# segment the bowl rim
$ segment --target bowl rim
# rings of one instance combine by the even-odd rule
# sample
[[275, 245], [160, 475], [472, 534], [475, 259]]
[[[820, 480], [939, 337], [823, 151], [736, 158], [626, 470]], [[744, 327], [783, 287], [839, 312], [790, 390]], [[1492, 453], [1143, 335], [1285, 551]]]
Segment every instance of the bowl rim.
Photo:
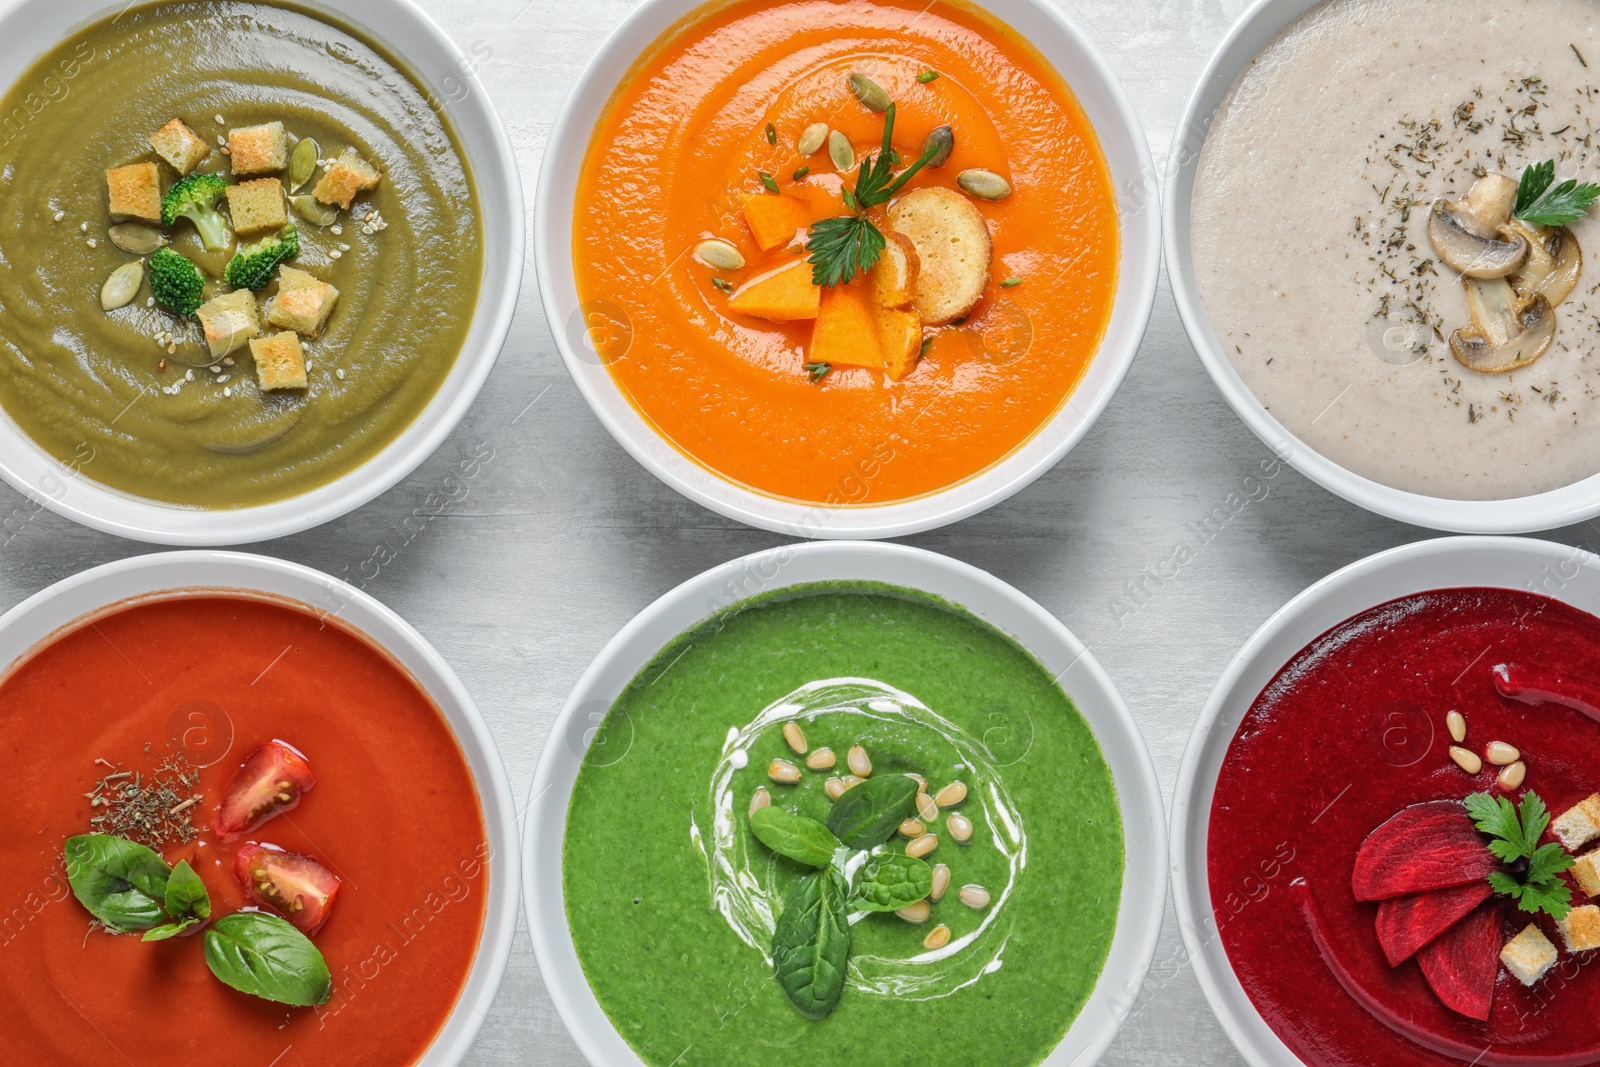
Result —
[[[1096, 984], [1060, 1042], [1040, 1067], [1089, 1067], [1100, 1059], [1138, 1002], [1163, 926], [1167, 893], [1168, 849], [1161, 790], [1149, 748], [1125, 701], [1089, 649], [1055, 617], [1021, 591], [979, 568], [920, 548], [871, 541], [816, 541], [778, 546], [727, 561], [681, 583], [639, 612], [606, 643], [582, 674], [552, 724], [531, 783], [524, 827], [524, 900], [535, 957], [559, 1016], [589, 1064], [617, 1067], [620, 1048], [628, 1064], [644, 1064], [600, 1006], [577, 957], [566, 918], [563, 871], [566, 818], [572, 785], [557, 778], [575, 777], [583, 754], [559, 741], [577, 736], [573, 727], [596, 706], [605, 706], [667, 642], [710, 615], [766, 592], [815, 581], [883, 580], [938, 595], [1000, 630], [1044, 664], [1046, 649], [1025, 643], [975, 605], [952, 594], [948, 584], [964, 586], [973, 599], [991, 598], [1018, 620], [1037, 626], [1068, 664], [1056, 677], [1076, 676], [1078, 693], [1093, 687], [1093, 700], [1108, 709], [1095, 722], [1077, 696], [1072, 701], [1093, 733], [1115, 782], [1124, 832], [1123, 884], [1115, 932]], [[1081, 1028], [1089, 1035], [1071, 1061], [1058, 1058], [1062, 1046]], [[916, 570], [920, 581], [877, 577], [893, 567]], [[603, 1024], [585, 1025], [580, 1013], [597, 1014]], [[558, 971], [580, 976], [569, 983], [550, 977]], [[671, 632], [660, 642], [649, 636], [662, 628]], [[546, 832], [545, 823], [559, 818], [559, 830]], [[1112, 768], [1114, 758], [1123, 764], [1121, 775]], [[636, 648], [647, 650], [634, 664]]]
[[[1247, 693], [1238, 690], [1247, 674], [1273, 677], [1291, 659], [1326, 631], [1358, 613], [1400, 597], [1435, 589], [1486, 586], [1536, 592], [1570, 604], [1562, 593], [1583, 568], [1589, 568], [1591, 583], [1600, 586], [1600, 559], [1581, 549], [1547, 540], [1509, 536], [1462, 535], [1425, 539], [1374, 553], [1340, 568], [1304, 588], [1262, 622], [1231, 659], [1205, 701], [1186, 745], [1173, 794], [1171, 817], [1170, 885], [1184, 950], [1211, 1011], [1241, 1056], [1253, 1067], [1293, 1067], [1301, 1062], [1261, 1017], [1239, 981], [1216, 934], [1205, 856], [1217, 771], [1237, 731], [1238, 721], [1259, 694], [1253, 683]], [[1527, 566], [1526, 577], [1541, 575], [1545, 580], [1514, 585], [1498, 579], [1473, 577], [1486, 559]], [[1464, 570], [1461, 581], [1425, 581], [1420, 571], [1434, 560]], [[1369, 582], [1380, 585], [1376, 592], [1359, 591], [1359, 607], [1329, 603]], [[1283, 658], [1268, 648], [1293, 630], [1292, 650]], [[1306, 615], [1329, 610], [1340, 616], [1325, 625], [1321, 620], [1300, 625]]]
[[[16, 455], [0, 449], [0, 477], [37, 507], [44, 507], [92, 529], [151, 544], [202, 547], [252, 543], [299, 533], [353, 512], [402, 481], [432, 456], [464, 419], [497, 362], [513, 321], [521, 286], [526, 245], [495, 229], [490, 216], [503, 210], [525, 228], [525, 208], [517, 155], [474, 63], [414, 0], [293, 0], [313, 17], [350, 27], [398, 60], [401, 74], [434, 97], [450, 121], [463, 155], [471, 156], [466, 129], [475, 127], [483, 158], [473, 158], [469, 170], [483, 218], [484, 275], [468, 333], [452, 367], [428, 403], [390, 442], [359, 466], [301, 494], [244, 507], [210, 509], [168, 503], [127, 493], [84, 476], [80, 467], [52, 457], [6, 414], [0, 411], [0, 430], [26, 445]], [[349, 9], [356, 6], [384, 9], [385, 22], [410, 23], [447, 62], [443, 76], [466, 78], [471, 89], [457, 99], [429, 84], [432, 76], [388, 34]], [[94, 0], [68, 0], [86, 14], [70, 24], [74, 33], [127, 6]], [[0, 35], [25, 12], [60, 0], [15, 0], [0, 4]], [[488, 250], [495, 235], [511, 246], [505, 264], [496, 264]], [[61, 41], [55, 40], [22, 62], [30, 63]], [[486, 191], [493, 187], [498, 204], [486, 204]]]
[[1256, 0], [1233, 25], [1213, 53], [1190, 94], [1174, 133], [1168, 157], [1165, 186], [1164, 251], [1173, 298], [1189, 341], [1215, 385], [1235, 414], [1260, 440], [1302, 474], [1336, 496], [1376, 514], [1427, 529], [1464, 534], [1514, 534], [1546, 531], [1600, 516], [1600, 473], [1556, 489], [1520, 497], [1481, 501], [1436, 497], [1397, 489], [1357, 474], [1325, 457], [1288, 430], [1257, 398], [1232, 366], [1214, 332], [1193, 269], [1190, 237], [1192, 195], [1199, 158], [1209, 128], [1235, 81], [1263, 47], [1295, 19], [1326, 0]]
[[[1092, 428], [1122, 384], [1142, 342], [1154, 306], [1161, 264], [1160, 190], [1147, 136], [1128, 95], [1098, 48], [1072, 17], [1046, 0], [1009, 0], [1048, 22], [1080, 56], [1071, 80], [1052, 63], [1051, 68], [1082, 106], [1084, 94], [1074, 83], [1104, 96], [1115, 129], [1093, 124], [1118, 201], [1120, 248], [1119, 276], [1106, 331], [1083, 376], [1057, 410], [1011, 453], [973, 475], [931, 493], [873, 506], [786, 499], [745, 487], [689, 458], [650, 426], [625, 397], [625, 413], [615, 417], [604, 401], [621, 392], [610, 372], [592, 375], [573, 344], [562, 300], [569, 297], [579, 312], [571, 249], [551, 246], [554, 216], [571, 213], [571, 189], [559, 183], [556, 167], [540, 166], [534, 205], [535, 270], [545, 319], [566, 368], [592, 412], [615, 441], [658, 480], [710, 510], [750, 526], [796, 537], [874, 539], [905, 536], [945, 526], [997, 505], [1051, 470]], [[668, 9], [682, 15], [678, 0], [642, 0], [602, 42], [565, 98], [551, 130], [549, 142], [588, 147], [593, 133], [577, 115], [594, 100], [609, 101], [620, 85], [607, 71], [628, 70], [651, 45], [632, 49], [628, 40]], [[1077, 420], [1066, 435], [1035, 457], [1026, 453], [1050, 427], [1064, 420]], [[1124, 174], [1114, 170], [1106, 142], [1112, 136], [1126, 139], [1131, 161]], [[970, 499], [933, 508], [931, 503], [983, 482], [989, 484]], [[988, 0], [943, 0], [980, 9], [999, 21]], [[699, 0], [689, 14], [732, 0]], [[1085, 391], [1096, 366], [1102, 368], [1093, 390]], [[1119, 342], [1111, 337], [1114, 326], [1123, 334]]]
[[[504, 977], [520, 911], [522, 865], [516, 803], [494, 738], [465, 685], [426, 638], [399, 615], [370, 594], [309, 566], [271, 556], [219, 550], [184, 550], [132, 556], [74, 573], [48, 585], [0, 615], [0, 635], [21, 627], [46, 626], [16, 657], [0, 665], [0, 681], [18, 665], [67, 631], [125, 605], [196, 595], [256, 595], [337, 620], [391, 659], [431, 699], [457, 742], [475, 783], [491, 855], [486, 862], [490, 875], [483, 926], [465, 982], [443, 1024], [417, 1060], [417, 1067], [456, 1067], [468, 1054]], [[389, 640], [380, 640], [372, 630], [388, 630]], [[212, 582], [204, 575], [229, 575], [227, 580]], [[364, 617], [364, 623], [353, 621], [345, 612]]]

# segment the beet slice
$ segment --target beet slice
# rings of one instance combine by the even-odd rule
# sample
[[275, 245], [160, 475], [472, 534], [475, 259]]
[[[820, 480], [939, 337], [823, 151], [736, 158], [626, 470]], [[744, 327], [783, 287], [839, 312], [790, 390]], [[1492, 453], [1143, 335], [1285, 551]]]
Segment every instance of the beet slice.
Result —
[[1445, 1006], [1470, 1018], [1487, 1021], [1491, 1009], [1501, 947], [1502, 925], [1499, 908], [1493, 901], [1480, 905], [1454, 926], [1417, 952], [1416, 958], [1429, 985]]
[[1372, 832], [1359, 849], [1351, 882], [1357, 901], [1381, 900], [1485, 880], [1499, 865], [1460, 801], [1442, 800], [1408, 806]]
[[1390, 966], [1397, 967], [1461, 920], [1493, 893], [1492, 885], [1484, 881], [1388, 899], [1379, 904], [1376, 920], [1377, 935]]

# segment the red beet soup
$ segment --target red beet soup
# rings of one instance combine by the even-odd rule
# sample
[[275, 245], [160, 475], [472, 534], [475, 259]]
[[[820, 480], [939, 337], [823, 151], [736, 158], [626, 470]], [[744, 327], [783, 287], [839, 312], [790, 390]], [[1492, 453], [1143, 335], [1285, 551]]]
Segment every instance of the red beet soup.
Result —
[[[1491, 872], [1530, 885], [1543, 876], [1489, 851], [1495, 836], [1474, 816], [1502, 798], [1525, 816], [1542, 801], [1556, 819], [1600, 790], [1600, 619], [1550, 598], [1508, 589], [1464, 588], [1408, 596], [1363, 612], [1317, 638], [1293, 658], [1257, 697], [1233, 739], [1216, 785], [1208, 836], [1209, 883], [1218, 932], [1238, 979], [1267, 1024], [1300, 1059], [1314, 1067], [1574, 1066], [1600, 1061], [1600, 969], [1585, 966], [1596, 952], [1572, 952], [1552, 914], [1528, 912], [1488, 879]], [[1500, 961], [1503, 947], [1532, 924], [1555, 950], [1555, 963], [1530, 987]], [[1574, 908], [1594, 904], [1570, 871], [1543, 878], [1544, 892], [1563, 884]], [[1485, 757], [1495, 740], [1514, 748], [1522, 766], [1512, 773]], [[1549, 829], [1524, 847], [1560, 844]], [[1590, 852], [1597, 841], [1571, 848], [1574, 858]], [[1486, 795], [1469, 814], [1467, 797]]]

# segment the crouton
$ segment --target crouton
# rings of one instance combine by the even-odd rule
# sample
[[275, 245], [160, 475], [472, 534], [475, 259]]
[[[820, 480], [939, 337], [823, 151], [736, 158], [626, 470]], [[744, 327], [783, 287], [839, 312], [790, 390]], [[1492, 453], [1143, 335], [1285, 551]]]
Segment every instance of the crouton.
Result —
[[924, 322], [933, 325], [945, 324], [968, 315], [980, 301], [988, 283], [993, 247], [983, 216], [967, 197], [945, 188], [929, 187], [916, 190], [897, 200], [888, 211], [887, 220], [891, 228], [907, 236], [914, 245], [920, 265], [913, 304]]
[[748, 194], [743, 197], [743, 214], [747, 225], [758, 247], [765, 251], [793, 242], [799, 231], [809, 226], [810, 214], [806, 204], [797, 198], [780, 195]]
[[891, 380], [900, 381], [912, 372], [920, 359], [923, 336], [922, 323], [915, 310], [877, 307], [873, 311], [884, 362], [884, 372]]
[[281, 179], [274, 177], [229, 185], [226, 190], [229, 211], [234, 231], [241, 235], [282, 228], [288, 221]]
[[920, 262], [914, 244], [903, 234], [891, 230], [885, 232], [886, 244], [871, 272], [874, 299], [882, 308], [903, 308], [913, 302], [920, 267]]
[[1574, 878], [1584, 893], [1590, 897], [1600, 896], [1600, 849], [1596, 849], [1578, 858], [1571, 869]]
[[320, 336], [340, 292], [331, 285], [306, 272], [282, 265], [279, 269], [278, 280], [279, 287], [268, 314], [268, 323], [310, 337]]
[[1501, 963], [1525, 986], [1531, 986], [1537, 983], [1556, 962], [1558, 954], [1555, 947], [1535, 924], [1529, 924], [1514, 938], [1505, 945], [1500, 954]]
[[355, 196], [360, 192], [375, 188], [381, 180], [382, 175], [358, 156], [353, 149], [346, 149], [325, 173], [313, 190], [313, 196], [319, 202], [326, 204], [337, 204], [341, 209], [348, 210]]
[[198, 308], [196, 314], [201, 323], [211, 355], [219, 358], [245, 346], [248, 340], [262, 336], [261, 323], [255, 297], [249, 290], [238, 290], [214, 298]]
[[807, 361], [812, 362], [885, 369], [883, 349], [878, 334], [875, 318], [876, 307], [870, 298], [869, 287], [863, 284], [835, 286], [822, 291], [818, 315], [807, 354]]
[[751, 278], [732, 293], [728, 301], [729, 309], [777, 322], [815, 319], [819, 312], [821, 288], [812, 282], [812, 265], [804, 259], [799, 259]]
[[255, 362], [259, 385], [262, 392], [306, 388], [308, 383], [303, 352], [298, 336], [293, 332], [281, 332], [264, 339], [250, 339], [249, 346]]
[[1590, 796], [1553, 820], [1551, 830], [1568, 851], [1576, 851], [1600, 834], [1600, 792]]
[[234, 174], [244, 176], [272, 173], [284, 169], [288, 159], [288, 145], [284, 125], [280, 121], [257, 126], [230, 130], [228, 134], [228, 150]]
[[1575, 953], [1593, 950], [1600, 947], [1600, 908], [1592, 904], [1570, 909], [1568, 916], [1557, 923], [1569, 951]]
[[211, 153], [211, 147], [190, 129], [181, 119], [174, 118], [148, 138], [149, 143], [159, 156], [175, 169], [181, 175], [186, 176]]
[[136, 218], [159, 222], [161, 218], [161, 191], [158, 167], [155, 163], [143, 162], [106, 171], [109, 197], [109, 213], [116, 218]]

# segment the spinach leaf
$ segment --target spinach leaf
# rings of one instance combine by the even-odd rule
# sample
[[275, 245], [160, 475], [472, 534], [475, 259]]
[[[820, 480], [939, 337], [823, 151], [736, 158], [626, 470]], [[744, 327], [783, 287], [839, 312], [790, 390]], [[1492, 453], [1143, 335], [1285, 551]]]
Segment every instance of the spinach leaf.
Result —
[[172, 871], [165, 890], [164, 905], [168, 916], [174, 920], [182, 920], [192, 918], [202, 920], [211, 916], [211, 906], [208, 894], [202, 881], [187, 861], [180, 861]]
[[803, 1015], [816, 1019], [824, 1018], [835, 1008], [843, 991], [850, 945], [850, 931], [847, 914], [848, 886], [842, 874], [832, 867], [805, 876], [789, 895], [775, 929], [772, 944], [775, 975], [791, 1003]]
[[869, 778], [845, 792], [834, 805], [826, 825], [846, 845], [855, 849], [871, 849], [887, 840], [902, 822], [913, 813], [918, 786], [915, 780], [900, 774], [890, 774], [877, 778]]
[[750, 827], [756, 838], [773, 851], [810, 867], [823, 868], [829, 866], [835, 851], [842, 846], [833, 833], [821, 822], [769, 806], [757, 810], [750, 817]]
[[888, 854], [870, 860], [863, 866], [850, 903], [851, 909], [879, 912], [897, 911], [926, 898], [931, 891], [933, 879], [932, 868], [921, 859], [900, 854]]
[[327, 1002], [331, 995], [331, 978], [323, 955], [307, 937], [284, 919], [261, 912], [237, 912], [221, 919], [204, 933], [205, 959], [215, 977], [237, 990], [275, 1002], [306, 1007]]
[[142, 937], [142, 941], [151, 942], [165, 940], [178, 935], [191, 928], [204, 922], [204, 918], [190, 917], [174, 922], [170, 922], [146, 931]]
[[104, 834], [87, 834], [69, 838], [64, 844], [64, 857], [69, 883], [77, 899], [92, 915], [109, 929], [118, 932], [135, 932], [159, 926], [166, 918], [163, 908], [170, 871], [164, 860], [148, 847], [122, 838]]

